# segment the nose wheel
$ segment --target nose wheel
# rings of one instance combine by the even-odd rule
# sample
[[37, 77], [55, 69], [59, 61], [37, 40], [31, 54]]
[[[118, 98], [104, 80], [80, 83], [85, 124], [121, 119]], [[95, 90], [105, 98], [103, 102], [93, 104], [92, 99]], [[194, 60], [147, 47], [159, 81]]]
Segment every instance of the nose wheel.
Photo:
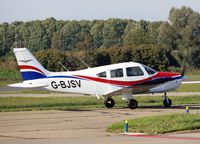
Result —
[[105, 99], [104, 103], [105, 107], [110, 108], [111, 108], [115, 105], [115, 101], [111, 98], [106, 98], [108, 99]]
[[172, 103], [171, 99], [168, 98], [166, 94], [166, 93], [165, 91], [164, 96], [163, 104], [165, 107], [169, 107], [173, 104]]

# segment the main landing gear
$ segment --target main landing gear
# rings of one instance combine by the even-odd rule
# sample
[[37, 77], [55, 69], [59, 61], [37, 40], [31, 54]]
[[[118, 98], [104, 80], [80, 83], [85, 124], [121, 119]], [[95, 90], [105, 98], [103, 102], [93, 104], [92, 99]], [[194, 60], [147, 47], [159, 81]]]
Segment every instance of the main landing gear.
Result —
[[110, 108], [111, 108], [115, 105], [115, 101], [111, 98], [108, 98], [104, 100], [104, 103], [105, 107]]
[[[134, 99], [130, 99], [126, 98], [123, 100], [126, 100], [129, 108], [132, 109], [136, 109], [138, 106], [138, 102]], [[104, 103], [105, 107], [110, 108], [114, 107], [115, 103], [115, 101], [110, 97], [111, 98], [106, 98], [104, 101]], [[169, 107], [173, 104], [172, 103], [171, 99], [168, 98], [166, 93], [165, 91], [164, 96], [163, 104], [165, 107]]]
[[[111, 108], [115, 105], [115, 101], [111, 98], [108, 98], [104, 100], [104, 103], [105, 107], [110, 108]], [[138, 107], [138, 103], [135, 99], [131, 99], [127, 101], [128, 105], [129, 108], [132, 109], [136, 109]]]
[[131, 109], [136, 109], [138, 106], [138, 102], [134, 99], [130, 99], [128, 102], [128, 107]]
[[166, 93], [165, 91], [164, 96], [163, 104], [165, 107], [169, 107], [173, 104], [172, 103], [171, 99], [168, 98], [166, 94]]

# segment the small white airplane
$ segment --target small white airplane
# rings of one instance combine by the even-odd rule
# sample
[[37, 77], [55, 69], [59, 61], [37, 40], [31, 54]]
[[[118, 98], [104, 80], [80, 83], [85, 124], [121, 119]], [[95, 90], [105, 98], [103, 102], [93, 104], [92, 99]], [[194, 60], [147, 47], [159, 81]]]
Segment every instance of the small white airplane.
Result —
[[115, 101], [112, 98], [113, 95], [122, 95], [122, 99], [127, 101], [129, 109], [134, 109], [138, 107], [138, 102], [133, 98], [133, 94], [150, 93], [164, 93], [164, 98], [163, 103], [165, 107], [171, 107], [172, 101], [167, 97], [166, 92], [177, 88], [181, 85], [183, 76], [179, 73], [171, 72], [158, 72], [142, 64], [134, 62], [129, 62], [114, 64], [92, 68], [82, 69], [84, 70], [61, 72], [51, 72], [45, 69], [37, 60], [31, 53], [27, 48], [14, 48], [14, 51], [21, 74], [24, 81], [21, 83], [12, 84], [7, 86], [13, 87], [26, 88], [41, 88], [52, 91], [83, 94], [91, 95], [95, 95], [98, 99], [104, 98], [104, 103], [107, 108], [111, 108], [115, 105]]

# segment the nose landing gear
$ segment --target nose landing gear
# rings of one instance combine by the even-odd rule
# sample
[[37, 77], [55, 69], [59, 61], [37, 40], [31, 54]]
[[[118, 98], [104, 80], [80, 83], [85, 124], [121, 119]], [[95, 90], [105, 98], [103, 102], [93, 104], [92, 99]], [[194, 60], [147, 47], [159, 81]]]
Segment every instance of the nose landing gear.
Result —
[[164, 96], [163, 104], [165, 107], [169, 107], [173, 104], [172, 103], [171, 99], [168, 98], [166, 94], [166, 93], [165, 91]]

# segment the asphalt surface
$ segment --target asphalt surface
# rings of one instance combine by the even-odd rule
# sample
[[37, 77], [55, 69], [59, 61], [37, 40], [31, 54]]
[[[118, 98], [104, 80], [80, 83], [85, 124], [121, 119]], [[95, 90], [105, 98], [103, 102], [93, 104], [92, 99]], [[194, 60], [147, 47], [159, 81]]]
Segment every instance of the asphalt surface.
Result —
[[[131, 144], [135, 143], [142, 144], [158, 144], [162, 143], [167, 144], [171, 143], [176, 144], [200, 144], [200, 131], [174, 134], [163, 135], [159, 135], [154, 137], [142, 136], [129, 136], [121, 134], [115, 134], [106, 132], [106, 127], [113, 123], [123, 120], [141, 117], [145, 116], [162, 114], [175, 113], [183, 113], [186, 111], [184, 109], [175, 107], [170, 109], [151, 107], [153, 108], [140, 108], [135, 110], [125, 109], [103, 109], [99, 110], [79, 111], [41, 111], [19, 112], [4, 112], [0, 113], [0, 144], [54, 144], [123, 144]], [[200, 109], [191, 109], [190, 112], [197, 113]]]

